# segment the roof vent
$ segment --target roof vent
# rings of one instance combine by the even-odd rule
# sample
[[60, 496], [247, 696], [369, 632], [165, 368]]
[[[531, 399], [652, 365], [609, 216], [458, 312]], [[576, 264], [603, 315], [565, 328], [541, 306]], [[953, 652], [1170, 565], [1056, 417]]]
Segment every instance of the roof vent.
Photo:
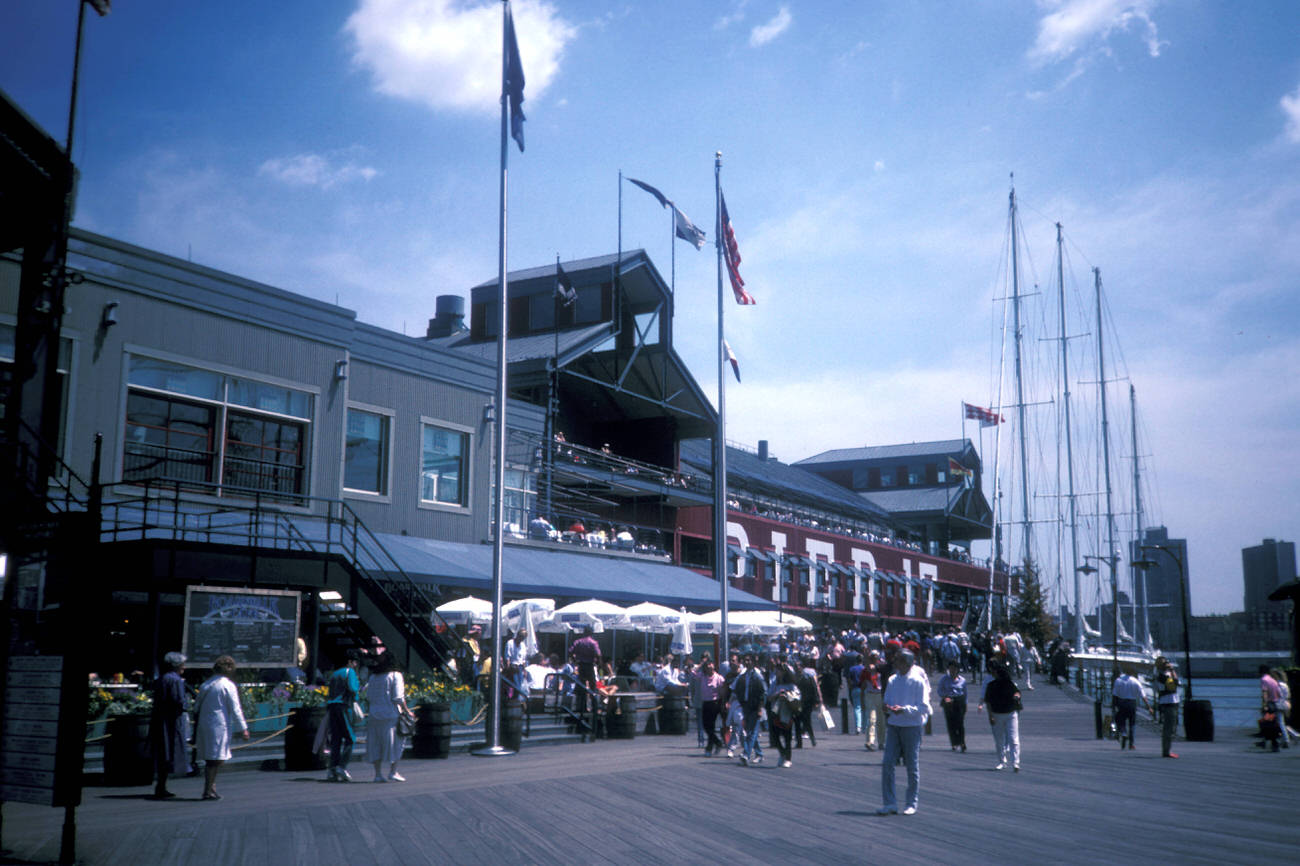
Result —
[[769, 444], [768, 440], [758, 440], [758, 460], [766, 462], [769, 458]]
[[440, 295], [435, 298], [435, 317], [429, 320], [426, 336], [427, 339], [451, 336], [466, 330], [464, 323], [464, 299], [457, 295]]

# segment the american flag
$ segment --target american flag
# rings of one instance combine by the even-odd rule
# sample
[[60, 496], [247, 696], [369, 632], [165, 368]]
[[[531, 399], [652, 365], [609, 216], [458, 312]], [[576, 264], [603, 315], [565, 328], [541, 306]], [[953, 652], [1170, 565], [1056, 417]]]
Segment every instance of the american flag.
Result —
[[980, 422], [981, 426], [992, 426], [1005, 422], [1005, 417], [988, 409], [967, 403], [963, 403], [965, 411], [965, 417], [969, 420], [976, 420]]
[[729, 218], [725, 197], [720, 194], [721, 218], [721, 233], [724, 256], [730, 280], [737, 303], [744, 305], [751, 305], [756, 303], [755, 299], [744, 289], [744, 281], [737, 270], [741, 260], [733, 228]]

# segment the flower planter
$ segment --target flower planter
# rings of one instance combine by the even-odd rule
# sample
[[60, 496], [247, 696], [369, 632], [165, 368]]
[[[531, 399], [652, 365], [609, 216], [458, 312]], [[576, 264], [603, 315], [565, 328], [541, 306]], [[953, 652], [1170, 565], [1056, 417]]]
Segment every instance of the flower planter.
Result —
[[415, 707], [416, 725], [411, 745], [413, 757], [423, 759], [444, 759], [449, 758], [452, 721], [452, 711], [448, 704], [426, 704]]
[[327, 767], [326, 756], [313, 752], [313, 747], [318, 730], [326, 721], [326, 707], [317, 707], [298, 707], [292, 710], [288, 722], [292, 725], [285, 735], [285, 769], [292, 771], [322, 770]]
[[103, 763], [105, 783], [109, 786], [120, 787], [149, 785], [153, 780], [154, 768], [149, 741], [150, 718], [146, 715], [129, 714], [110, 717], [106, 726], [109, 737], [105, 742]]

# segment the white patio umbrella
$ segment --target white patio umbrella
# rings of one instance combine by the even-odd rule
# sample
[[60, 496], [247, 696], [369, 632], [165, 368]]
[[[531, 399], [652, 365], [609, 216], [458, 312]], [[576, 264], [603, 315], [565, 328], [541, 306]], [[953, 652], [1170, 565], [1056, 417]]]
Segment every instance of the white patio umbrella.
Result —
[[778, 624], [782, 629], [790, 628], [798, 630], [811, 630], [814, 626], [809, 620], [794, 614], [788, 612], [766, 611], [764, 613], [774, 622]]
[[676, 655], [689, 656], [693, 651], [690, 623], [678, 622], [672, 626], [672, 635], [671, 652]]
[[508, 633], [516, 631], [523, 623], [523, 617], [529, 614], [533, 615], [534, 624], [550, 615], [555, 609], [554, 599], [538, 598], [519, 599], [505, 604], [502, 610], [503, 631]]
[[585, 601], [575, 602], [555, 610], [553, 619], [566, 625], [576, 625], [589, 626], [599, 621], [606, 629], [630, 625], [629, 617], [625, 609], [608, 602], [592, 598]]
[[656, 603], [645, 601], [625, 609], [631, 625], [638, 630], [665, 633], [669, 632], [676, 624], [685, 622], [689, 625], [691, 615]]
[[[704, 614], [696, 615], [691, 625], [693, 631], [716, 635], [721, 633], [721, 613], [720, 608]], [[758, 625], [736, 619], [738, 611], [728, 611], [728, 634], [758, 634]]]
[[435, 608], [439, 616], [449, 624], [485, 624], [490, 622], [492, 618], [492, 602], [472, 596], [468, 596], [448, 602]]

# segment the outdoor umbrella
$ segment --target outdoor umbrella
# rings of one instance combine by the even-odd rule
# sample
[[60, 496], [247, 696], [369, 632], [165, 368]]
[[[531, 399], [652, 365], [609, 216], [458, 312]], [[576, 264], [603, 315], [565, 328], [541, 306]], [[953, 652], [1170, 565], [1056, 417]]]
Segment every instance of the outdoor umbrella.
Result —
[[492, 602], [472, 596], [468, 596], [448, 602], [435, 608], [438, 615], [449, 624], [486, 624], [492, 621]]

